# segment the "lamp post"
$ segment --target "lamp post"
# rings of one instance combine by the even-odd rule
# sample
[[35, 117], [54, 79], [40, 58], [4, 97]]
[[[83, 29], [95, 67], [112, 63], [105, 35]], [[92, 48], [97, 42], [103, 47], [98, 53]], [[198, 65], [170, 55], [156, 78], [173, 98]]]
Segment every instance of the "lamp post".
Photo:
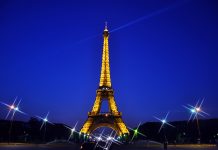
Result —
[[130, 144], [134, 139], [134, 138], [138, 136], [139, 135], [144, 136], [142, 137], [146, 137], [146, 135], [142, 134], [144, 133], [139, 132], [139, 128], [141, 124], [141, 122], [140, 122], [137, 127], [138, 128], [134, 129], [129, 127], [127, 128], [133, 131], [133, 135], [130, 141]]
[[41, 116], [35, 116], [43, 121], [42, 122], [40, 129], [41, 131], [44, 125], [43, 141], [45, 142], [46, 140], [45, 136], [46, 138], [46, 124], [48, 123], [54, 125], [54, 124], [49, 121], [48, 118], [49, 112], [48, 112], [45, 117], [46, 118], [39, 117]]
[[158, 132], [159, 134], [160, 132], [163, 128], [164, 140], [164, 149], [167, 149], [167, 144], [168, 144], [166, 135], [165, 126], [164, 127], [165, 124], [172, 127], [176, 127], [167, 122], [167, 118], [169, 114], [169, 111], [163, 119], [161, 119], [159, 118], [154, 116], [154, 118], [155, 118], [161, 122], [161, 125]]
[[10, 124], [10, 125], [8, 133], [8, 143], [10, 143], [11, 139], [11, 135], [13, 123], [14, 115], [15, 117], [16, 112], [18, 112], [22, 114], [27, 115], [27, 114], [20, 110], [19, 107], [21, 101], [20, 99], [16, 105], [17, 98], [18, 97], [16, 97], [11, 105], [7, 104], [8, 103], [0, 102], [0, 103], [4, 105], [9, 109], [7, 114], [5, 118], [5, 119], [9, 119], [8, 118], [10, 115], [11, 113]]
[[77, 121], [73, 128], [69, 128], [68, 126], [64, 126], [67, 128], [71, 131], [70, 136], [69, 134], [68, 141], [69, 141], [72, 136], [73, 136], [75, 132], [79, 134], [80, 133], [76, 131], [76, 127], [78, 123], [78, 121]]
[[202, 110], [202, 107], [204, 100], [203, 98], [200, 103], [198, 100], [196, 104], [195, 105], [195, 106], [189, 104], [187, 105], [183, 105], [184, 108], [188, 109], [190, 113], [191, 113], [188, 121], [196, 119], [196, 122], [198, 133], [197, 143], [200, 144], [201, 142], [201, 135], [199, 121], [198, 116], [205, 117], [206, 117], [205, 115], [209, 116], [209, 114]]

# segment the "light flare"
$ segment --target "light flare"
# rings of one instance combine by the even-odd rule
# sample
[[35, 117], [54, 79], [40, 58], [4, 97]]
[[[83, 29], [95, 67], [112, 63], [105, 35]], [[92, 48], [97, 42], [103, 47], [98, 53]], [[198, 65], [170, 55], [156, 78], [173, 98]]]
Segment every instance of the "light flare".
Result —
[[18, 102], [16, 106], [17, 97], [16, 97], [11, 105], [8, 104], [3, 102], [0, 102], [1, 104], [6, 106], [7, 108], [8, 106], [8, 110], [9, 109], [7, 114], [5, 118], [7, 120], [11, 113], [11, 117], [10, 120], [12, 121], [13, 120], [16, 113], [17, 112], [18, 112], [22, 114], [27, 115], [27, 114], [20, 110], [19, 107], [19, 106], [21, 102], [21, 98]]
[[133, 135], [130, 141], [131, 143], [133, 140], [138, 134], [145, 137], [147, 136], [145, 135], [140, 132], [139, 133], [139, 128], [141, 124], [141, 122], [140, 122], [137, 127], [136, 129], [133, 129], [129, 127], [127, 128], [133, 131]]
[[188, 122], [192, 119], [192, 120], [197, 119], [198, 115], [199, 116], [206, 118], [205, 117], [210, 115], [204, 111], [203, 111], [202, 107], [204, 100], [203, 98], [200, 103], [199, 99], [196, 104], [195, 105], [195, 106], [189, 104], [185, 105], [182, 106], [191, 112]]
[[161, 119], [159, 118], [154, 116], [154, 118], [158, 120], [162, 123], [160, 128], [159, 129], [158, 133], [159, 131], [159, 134], [161, 130], [164, 126], [166, 124], [172, 127], [176, 127], [167, 122], [167, 118], [169, 114], [169, 111], [163, 119]]
[[[123, 143], [117, 140], [116, 139], [116, 135], [117, 133], [113, 131], [108, 135], [103, 135], [104, 129], [101, 134], [99, 135], [101, 136], [95, 137], [93, 134], [93, 136], [97, 141], [96, 146], [94, 147], [99, 147], [105, 150], [110, 149], [110, 147], [112, 144], [113, 143], [117, 144], [118, 145], [122, 144]], [[102, 142], [106, 144], [102, 145]], [[98, 143], [101, 142], [101, 144]]]
[[42, 126], [46, 126], [46, 122], [47, 123], [54, 125], [53, 123], [48, 120], [49, 112], [48, 112], [45, 117], [46, 118], [39, 117], [41, 116], [35, 116], [38, 118], [43, 121], [42, 122], [42, 123], [40, 127], [40, 130], [44, 127]]
[[80, 134], [81, 133], [76, 131], [76, 127], [78, 123], [78, 121], [77, 121], [73, 128], [71, 128], [67, 126], [64, 127], [68, 128], [71, 132], [68, 138], [68, 142], [73, 135], [75, 131], [77, 133], [80, 135]]

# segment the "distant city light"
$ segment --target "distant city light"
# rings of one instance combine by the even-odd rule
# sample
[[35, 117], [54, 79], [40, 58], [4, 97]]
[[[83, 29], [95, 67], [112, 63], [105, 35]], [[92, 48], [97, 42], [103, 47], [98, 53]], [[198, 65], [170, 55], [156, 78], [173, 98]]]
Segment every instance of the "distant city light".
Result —
[[163, 118], [162, 123], [165, 124], [166, 122], [165, 118], [164, 120]]
[[194, 109], [189, 110], [193, 113], [195, 113], [197, 111]]
[[189, 121], [192, 119], [193, 120], [197, 118], [198, 116], [198, 115], [202, 117], [205, 117], [206, 114], [208, 117], [209, 114], [202, 110], [202, 106], [204, 101], [204, 98], [201, 102], [197, 101], [198, 102], [194, 105], [196, 106], [189, 105], [191, 104], [184, 105], [182, 106], [191, 112], [188, 122]]
[[161, 119], [159, 118], [154, 116], [154, 118], [155, 118], [161, 122], [162, 123], [161, 126], [162, 127], [160, 127], [158, 132], [162, 131], [161, 130], [164, 126], [166, 124], [172, 127], [174, 127], [174, 126], [167, 122], [167, 118], [169, 114], [169, 111], [163, 119]]
[[68, 126], [64, 126], [67, 128], [70, 130], [71, 130], [71, 132], [68, 138], [68, 142], [72, 136], [73, 136], [74, 132], [79, 133], [80, 136], [81, 133], [76, 131], [76, 127], [78, 123], [78, 121], [77, 121], [73, 128], [69, 128]]
[[103, 139], [100, 137], [97, 138], [99, 142], [101, 140]]
[[107, 140], [111, 140], [113, 138], [109, 136], [107, 139]]
[[52, 124], [53, 125], [53, 123], [52, 123], [48, 120], [49, 112], [48, 112], [44, 118], [43, 118], [39, 116], [35, 116], [38, 118], [42, 120], [43, 121], [41, 125], [40, 130], [41, 130], [44, 125], [46, 128], [46, 123]]
[[12, 105], [11, 104], [10, 109], [14, 109], [15, 107], [16, 106]]
[[[131, 143], [133, 140], [138, 134], [144, 137], [145, 137], [147, 136], [139, 132], [139, 128], [141, 124], [141, 122], [140, 122], [137, 127], [136, 129], [131, 129], [133, 128], [127, 127], [127, 128], [133, 131], [133, 135], [130, 141]], [[125, 134], [124, 135], [125, 137]]]
[[[96, 137], [93, 135], [92, 136], [96, 139], [97, 143], [96, 141], [96, 146], [94, 147], [102, 147], [100, 148], [107, 150], [105, 149], [109, 149], [113, 142], [114, 143], [119, 145], [123, 143], [117, 140], [118, 139], [120, 139], [120, 136], [118, 136], [116, 140], [115, 136], [116, 138], [117, 133], [113, 131], [108, 135], [105, 135], [103, 134], [104, 130], [103, 130], [100, 135]], [[105, 143], [103, 147], [102, 142]], [[101, 142], [101, 144], [98, 143]]]
[[74, 132], [75, 130], [75, 128], [73, 128], [72, 127], [71, 132]]
[[15, 107], [14, 110], [17, 111], [20, 109], [17, 107]]
[[48, 121], [47, 118], [44, 118], [43, 121], [46, 122]]
[[21, 100], [19, 100], [16, 106], [17, 97], [16, 97], [11, 105], [8, 104], [3, 102], [0, 102], [2, 104], [9, 108], [8, 112], [5, 118], [5, 119], [9, 119], [8, 118], [10, 115], [12, 111], [12, 114], [10, 120], [14, 120], [13, 119], [15, 115], [17, 111], [18, 112], [22, 114], [27, 115], [27, 114], [20, 110], [19, 107]]
[[201, 110], [200, 106], [199, 108], [198, 106], [196, 109], [197, 112], [200, 112]]

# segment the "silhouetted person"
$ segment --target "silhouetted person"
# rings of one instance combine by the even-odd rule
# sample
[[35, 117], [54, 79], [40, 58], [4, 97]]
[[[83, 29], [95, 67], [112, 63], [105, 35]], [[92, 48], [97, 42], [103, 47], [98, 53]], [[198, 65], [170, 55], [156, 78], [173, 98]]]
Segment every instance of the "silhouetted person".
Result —
[[164, 150], [167, 150], [168, 143], [166, 139], [163, 144], [164, 148]]

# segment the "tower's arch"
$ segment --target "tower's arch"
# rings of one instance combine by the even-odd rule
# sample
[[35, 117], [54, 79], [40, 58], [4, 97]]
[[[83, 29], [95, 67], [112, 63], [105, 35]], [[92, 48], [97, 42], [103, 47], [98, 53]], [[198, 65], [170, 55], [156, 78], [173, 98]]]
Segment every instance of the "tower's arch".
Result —
[[92, 133], [96, 131], [97, 129], [104, 128], [105, 127], [110, 129], [114, 131], [117, 135], [121, 135], [121, 133], [117, 127], [115, 125], [107, 123], [99, 123], [101, 124], [97, 124], [91, 127], [93, 128], [90, 129], [90, 133]]

